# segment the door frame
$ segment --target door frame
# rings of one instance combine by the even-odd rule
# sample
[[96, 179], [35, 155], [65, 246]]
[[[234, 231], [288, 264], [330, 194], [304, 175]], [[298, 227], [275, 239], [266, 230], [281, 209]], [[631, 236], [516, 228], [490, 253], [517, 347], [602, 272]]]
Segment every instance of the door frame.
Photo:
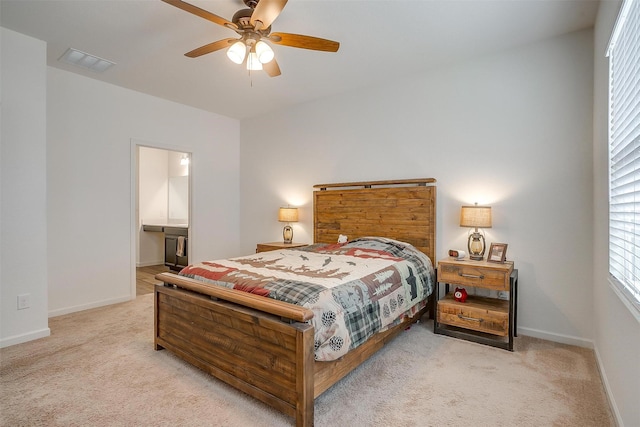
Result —
[[137, 295], [136, 284], [136, 270], [137, 266], [136, 257], [137, 252], [138, 216], [138, 169], [139, 163], [138, 148], [142, 147], [158, 149], [183, 153], [188, 153], [190, 160], [188, 180], [189, 192], [188, 204], [189, 208], [188, 223], [187, 253], [191, 256], [192, 252], [192, 239], [190, 238], [192, 234], [192, 192], [193, 184], [192, 180], [193, 172], [193, 164], [194, 150], [188, 147], [175, 145], [161, 142], [144, 140], [140, 138], [130, 138], [130, 157], [131, 161], [130, 170], [131, 193], [130, 210], [130, 299], [135, 299]]

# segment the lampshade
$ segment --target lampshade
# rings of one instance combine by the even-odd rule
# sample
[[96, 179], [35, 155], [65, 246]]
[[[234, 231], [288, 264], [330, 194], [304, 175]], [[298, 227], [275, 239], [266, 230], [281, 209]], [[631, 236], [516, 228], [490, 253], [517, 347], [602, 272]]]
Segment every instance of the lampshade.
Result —
[[230, 60], [237, 64], [241, 64], [244, 60], [246, 53], [246, 48], [245, 44], [241, 41], [236, 41], [227, 51], [227, 55]]
[[279, 210], [278, 217], [278, 221], [283, 222], [297, 222], [298, 220], [298, 208], [292, 207], [281, 207]]
[[483, 206], [479, 206], [462, 206], [460, 213], [460, 227], [486, 228], [492, 228], [492, 222], [491, 207]]
[[274, 53], [270, 46], [266, 43], [262, 41], [258, 41], [255, 46], [255, 51], [258, 59], [260, 63], [264, 64], [270, 62], [274, 57]]
[[262, 64], [258, 59], [256, 52], [251, 51], [253, 52], [250, 52], [247, 58], [247, 70], [256, 71], [261, 70], [263, 69]]

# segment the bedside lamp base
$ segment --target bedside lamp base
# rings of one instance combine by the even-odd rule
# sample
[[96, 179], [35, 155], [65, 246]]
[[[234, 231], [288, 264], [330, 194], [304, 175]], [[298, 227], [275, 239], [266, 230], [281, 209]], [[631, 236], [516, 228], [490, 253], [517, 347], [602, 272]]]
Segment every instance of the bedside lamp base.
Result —
[[290, 225], [286, 225], [283, 229], [283, 233], [284, 243], [288, 244], [292, 243], [293, 235], [293, 230], [291, 226]]
[[469, 258], [472, 260], [482, 261], [484, 258], [485, 248], [486, 248], [484, 235], [477, 230], [469, 234], [468, 245], [469, 254]]

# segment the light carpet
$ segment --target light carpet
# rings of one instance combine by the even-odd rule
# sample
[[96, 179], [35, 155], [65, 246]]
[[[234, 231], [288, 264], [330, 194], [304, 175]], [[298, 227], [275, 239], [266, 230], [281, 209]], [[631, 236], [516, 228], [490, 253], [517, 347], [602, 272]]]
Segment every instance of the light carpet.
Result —
[[[3, 426], [293, 426], [294, 421], [191, 366], [166, 351], [153, 351], [153, 294], [147, 294], [129, 302], [49, 319], [52, 336], [0, 350], [0, 421]], [[432, 321], [423, 321], [404, 332], [389, 345], [318, 398], [315, 404], [315, 426], [615, 426], [592, 350], [526, 337], [516, 337], [515, 353], [434, 334]]]

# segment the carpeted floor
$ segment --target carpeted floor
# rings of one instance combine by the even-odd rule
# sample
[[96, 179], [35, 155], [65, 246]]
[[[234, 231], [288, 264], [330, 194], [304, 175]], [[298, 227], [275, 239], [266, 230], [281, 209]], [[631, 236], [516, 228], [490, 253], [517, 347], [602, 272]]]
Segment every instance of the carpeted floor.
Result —
[[[148, 293], [130, 302], [49, 319], [52, 336], [0, 350], [0, 425], [5, 426], [293, 426], [294, 421], [203, 373], [165, 351], [153, 351], [153, 296]], [[388, 346], [317, 399], [315, 406], [315, 425], [323, 426], [614, 426], [592, 350], [525, 337], [517, 337], [515, 353], [433, 334], [431, 321], [412, 326]]]

